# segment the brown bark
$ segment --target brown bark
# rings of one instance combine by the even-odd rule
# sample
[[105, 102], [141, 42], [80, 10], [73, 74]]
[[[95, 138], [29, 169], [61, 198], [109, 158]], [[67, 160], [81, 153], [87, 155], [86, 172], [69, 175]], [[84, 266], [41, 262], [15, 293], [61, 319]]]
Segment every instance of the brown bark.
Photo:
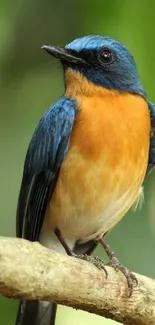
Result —
[[15, 298], [20, 298], [28, 300], [40, 299], [50, 301], [77, 308], [109, 318], [113, 319], [127, 325], [155, 325], [155, 281], [149, 278], [136, 274], [138, 281], [138, 285], [134, 290], [133, 295], [129, 298], [129, 293], [126, 280], [120, 272], [116, 272], [111, 268], [107, 266], [108, 276], [106, 280], [104, 271], [98, 269], [93, 265], [82, 260], [58, 254], [43, 247], [38, 243], [32, 243], [22, 239], [0, 237], [0, 293], [5, 296]]

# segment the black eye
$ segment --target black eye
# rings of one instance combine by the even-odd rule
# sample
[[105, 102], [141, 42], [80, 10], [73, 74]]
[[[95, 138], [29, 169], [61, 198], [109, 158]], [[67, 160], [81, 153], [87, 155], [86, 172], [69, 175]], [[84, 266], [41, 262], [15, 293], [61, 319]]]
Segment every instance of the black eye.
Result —
[[109, 64], [113, 62], [113, 55], [112, 51], [108, 49], [103, 49], [105, 50], [101, 50], [99, 54], [99, 59], [101, 63], [105, 64]]

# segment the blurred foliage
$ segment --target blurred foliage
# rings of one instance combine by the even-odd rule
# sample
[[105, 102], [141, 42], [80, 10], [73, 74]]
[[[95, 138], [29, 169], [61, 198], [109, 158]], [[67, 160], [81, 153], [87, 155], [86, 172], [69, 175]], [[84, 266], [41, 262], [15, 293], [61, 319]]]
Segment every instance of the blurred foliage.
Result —
[[[35, 126], [47, 107], [63, 93], [63, 84], [62, 73], [59, 65], [40, 49], [43, 44], [52, 44], [63, 45], [74, 38], [89, 34], [100, 34], [114, 37], [129, 47], [136, 60], [142, 81], [150, 100], [155, 101], [155, 88], [154, 84], [155, 68], [154, 16], [155, 4], [153, 0], [135, 0], [126, 1], [114, 0], [110, 2], [104, 0], [88, 1], [76, 0], [52, 1], [30, 0], [24, 1], [20, 0], [8, 1], [1, 0], [0, 23], [0, 36], [1, 40], [0, 57], [0, 117], [0, 145], [1, 149], [0, 172], [0, 188], [1, 194], [0, 213], [1, 235], [8, 236], [15, 234], [15, 216], [16, 206], [26, 149]], [[155, 190], [154, 182], [155, 172], [152, 172], [145, 181], [145, 203], [141, 211], [135, 213], [131, 211], [116, 227], [109, 236], [108, 240], [123, 263], [133, 270], [155, 278], [155, 260], [154, 256], [155, 236], [155, 221], [154, 212]], [[57, 325], [71, 325], [90, 323], [113, 325], [115, 322], [64, 307], [60, 307], [57, 320]], [[3, 298], [0, 298], [0, 324], [14, 325], [17, 302]], [[96, 254], [103, 256], [103, 250], [97, 247]]]

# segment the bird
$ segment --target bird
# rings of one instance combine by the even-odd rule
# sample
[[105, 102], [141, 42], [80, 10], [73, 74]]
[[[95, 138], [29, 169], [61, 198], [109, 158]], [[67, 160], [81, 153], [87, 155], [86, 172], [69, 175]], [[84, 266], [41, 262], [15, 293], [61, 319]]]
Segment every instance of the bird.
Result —
[[[107, 272], [103, 261], [90, 255], [99, 242], [103, 245], [109, 257], [109, 265], [121, 270], [126, 277], [130, 293], [132, 294], [136, 280], [133, 274], [119, 262], [111, 248], [104, 238], [133, 205], [143, 197], [143, 182], [145, 177], [155, 167], [155, 105], [148, 100], [139, 76], [134, 58], [128, 49], [118, 41], [108, 37], [96, 35], [89, 35], [74, 40], [64, 47], [48, 45], [43, 45], [42, 48], [61, 63], [64, 75], [64, 94], [48, 109], [40, 120], [32, 136], [26, 155], [17, 207], [16, 224], [17, 237], [40, 242], [40, 244], [61, 254], [67, 254], [73, 257], [84, 259]], [[55, 325], [56, 305], [43, 301], [20, 301], [15, 325]]]

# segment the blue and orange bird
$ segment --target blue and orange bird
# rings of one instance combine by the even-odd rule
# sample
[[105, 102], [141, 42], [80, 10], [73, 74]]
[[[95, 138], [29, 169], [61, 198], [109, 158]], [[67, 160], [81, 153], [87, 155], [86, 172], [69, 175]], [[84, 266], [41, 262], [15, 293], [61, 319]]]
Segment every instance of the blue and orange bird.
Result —
[[[63, 48], [55, 46], [42, 46], [46, 51], [61, 62], [63, 67], [65, 84], [65, 93], [54, 105], [49, 108], [40, 121], [33, 135], [27, 151], [17, 210], [17, 236], [25, 238], [31, 241], [38, 241], [43, 245], [58, 252], [80, 257], [89, 260], [97, 266], [104, 268], [104, 264], [90, 255], [97, 242], [102, 243], [110, 259], [109, 264], [121, 270], [126, 277], [131, 295], [135, 279], [133, 275], [114, 258], [112, 250], [105, 241], [104, 237], [121, 219], [132, 206], [142, 196], [143, 190], [142, 185], [145, 175], [155, 166], [155, 106], [147, 100], [142, 84], [140, 83], [134, 59], [125, 46], [108, 37], [96, 36], [88, 36], [74, 40]], [[19, 307], [16, 325], [50, 325], [54, 324], [56, 305], [41, 301], [28, 302], [22, 301]]]

